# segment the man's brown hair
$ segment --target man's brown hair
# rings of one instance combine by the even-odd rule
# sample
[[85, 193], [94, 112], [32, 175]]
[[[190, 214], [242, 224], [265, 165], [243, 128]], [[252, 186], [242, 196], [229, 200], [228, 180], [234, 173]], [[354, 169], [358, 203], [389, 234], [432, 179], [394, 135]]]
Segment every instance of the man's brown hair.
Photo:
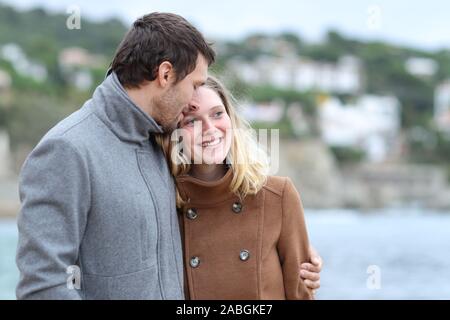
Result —
[[136, 88], [145, 80], [152, 81], [156, 78], [159, 66], [163, 61], [168, 61], [173, 65], [176, 76], [176, 82], [181, 80], [195, 69], [197, 60], [199, 54], [203, 55], [210, 66], [215, 60], [215, 54], [210, 45], [206, 41], [201, 33], [185, 19], [178, 15], [170, 13], [161, 13], [155, 12], [137, 19], [120, 44], [111, 65], [111, 70], [117, 74], [119, 80], [124, 87], [132, 88]]

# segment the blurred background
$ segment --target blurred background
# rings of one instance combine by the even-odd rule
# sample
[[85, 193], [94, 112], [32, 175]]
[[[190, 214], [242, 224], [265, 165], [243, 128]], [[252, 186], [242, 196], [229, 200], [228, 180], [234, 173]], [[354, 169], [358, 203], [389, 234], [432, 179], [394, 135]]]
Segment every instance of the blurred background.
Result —
[[18, 197], [18, 174], [25, 158], [46, 131], [63, 118], [80, 107], [102, 80], [115, 50], [127, 29], [138, 16], [155, 11], [166, 11], [181, 14], [196, 26], [213, 44], [219, 59], [210, 71], [223, 79], [239, 103], [239, 108], [255, 128], [280, 129], [279, 175], [291, 176], [302, 196], [311, 241], [325, 261], [317, 299], [450, 299], [450, 18], [450, 3], [434, 0], [424, 2], [394, 1], [240, 1], [232, 0], [220, 3], [201, 1], [112, 1], [0, 0], [0, 299], [14, 299], [18, 273], [14, 260], [17, 241], [16, 217], [20, 207]]

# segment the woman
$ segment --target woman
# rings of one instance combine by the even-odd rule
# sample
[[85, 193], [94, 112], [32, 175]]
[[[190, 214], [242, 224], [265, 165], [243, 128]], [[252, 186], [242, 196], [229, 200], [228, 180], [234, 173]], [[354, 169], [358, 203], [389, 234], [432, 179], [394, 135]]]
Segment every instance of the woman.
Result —
[[170, 137], [158, 137], [158, 141], [162, 146], [177, 184], [177, 203], [180, 227], [184, 241], [185, 291], [186, 299], [312, 299], [313, 295], [300, 276], [300, 265], [309, 261], [307, 233], [300, 196], [289, 178], [267, 176], [269, 162], [250, 134], [248, 125], [238, 116], [224, 87], [215, 79], [210, 76], [204, 86], [199, 88], [176, 132]]

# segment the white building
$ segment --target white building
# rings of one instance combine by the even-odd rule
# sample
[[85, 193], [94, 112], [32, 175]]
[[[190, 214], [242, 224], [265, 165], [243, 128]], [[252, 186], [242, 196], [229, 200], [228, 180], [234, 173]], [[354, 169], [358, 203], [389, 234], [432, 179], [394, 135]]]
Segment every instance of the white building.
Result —
[[10, 43], [2, 46], [0, 52], [0, 56], [5, 60], [11, 63], [17, 73], [23, 76], [31, 78], [38, 82], [42, 82], [46, 80], [47, 76], [47, 70], [45, 66], [41, 64], [32, 61], [28, 59], [26, 55], [23, 51], [21, 47], [14, 43]]
[[104, 56], [91, 54], [85, 49], [77, 47], [70, 47], [61, 51], [58, 58], [60, 67], [66, 79], [74, 86], [81, 90], [88, 90], [93, 84], [94, 80], [90, 70], [92, 68], [99, 68], [104, 66], [105, 62]]
[[438, 65], [436, 61], [429, 58], [414, 57], [407, 59], [405, 63], [405, 69], [411, 74], [415, 76], [422, 77], [428, 77], [432, 76], [436, 73], [438, 69]]
[[287, 118], [288, 118], [293, 130], [293, 133], [297, 136], [303, 135], [309, 133], [310, 133], [311, 127], [308, 121], [304, 112], [303, 111], [303, 106], [299, 103], [293, 103], [288, 106], [286, 110], [286, 114]]
[[338, 99], [333, 97], [326, 99], [323, 103], [319, 105], [319, 123], [323, 140], [329, 145], [333, 146], [352, 147], [364, 150], [369, 160], [375, 162], [383, 161], [388, 157], [394, 146], [401, 127], [400, 120], [400, 106], [399, 102], [395, 97], [385, 96], [363, 95], [353, 104], [344, 105]]
[[275, 101], [267, 103], [255, 103], [245, 102], [240, 105], [242, 115], [247, 121], [252, 122], [260, 122], [275, 123], [279, 122], [282, 118], [284, 114], [284, 107], [282, 103]]
[[293, 55], [282, 56], [284, 57], [262, 56], [255, 61], [251, 63], [239, 60], [232, 61], [229, 66], [238, 78], [253, 84], [269, 84], [281, 88], [294, 89], [300, 91], [315, 89], [329, 92], [355, 94], [360, 91], [362, 82], [361, 73], [361, 65], [359, 60], [352, 56], [345, 56], [340, 58], [337, 63], [331, 63], [319, 62]]
[[100, 55], [92, 54], [85, 49], [78, 47], [70, 47], [62, 50], [60, 53], [58, 58], [60, 66], [63, 68], [88, 67], [93, 68], [97, 67], [98, 68], [103, 66], [105, 62], [104, 57]]
[[441, 84], [435, 89], [434, 100], [434, 120], [437, 126], [441, 130], [446, 131], [450, 131], [450, 79], [445, 82]]

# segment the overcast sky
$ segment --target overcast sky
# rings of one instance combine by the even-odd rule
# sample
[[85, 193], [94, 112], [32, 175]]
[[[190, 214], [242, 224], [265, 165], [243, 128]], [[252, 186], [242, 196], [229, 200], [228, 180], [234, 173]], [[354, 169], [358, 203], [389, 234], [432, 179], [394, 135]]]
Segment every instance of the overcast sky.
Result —
[[70, 5], [76, 5], [80, 8], [82, 16], [98, 19], [114, 16], [118, 17], [128, 24], [141, 15], [154, 11], [166, 11], [180, 14], [196, 25], [208, 38], [233, 39], [240, 38], [253, 31], [276, 32], [288, 30], [296, 32], [306, 40], [318, 41], [328, 29], [334, 28], [348, 35], [363, 39], [376, 39], [428, 49], [450, 48], [450, 1], [440, 0], [415, 1], [399, 0], [382, 0], [378, 1], [358, 0], [341, 0], [337, 1], [327, 0], [271, 0], [246, 1], [240, 0], [215, 1], [195, 0], [131, 0], [127, 1], [113, 0], [102, 1], [86, 0], [0, 0], [0, 2], [8, 3], [20, 8], [27, 8], [40, 5], [53, 11], [65, 12]]

